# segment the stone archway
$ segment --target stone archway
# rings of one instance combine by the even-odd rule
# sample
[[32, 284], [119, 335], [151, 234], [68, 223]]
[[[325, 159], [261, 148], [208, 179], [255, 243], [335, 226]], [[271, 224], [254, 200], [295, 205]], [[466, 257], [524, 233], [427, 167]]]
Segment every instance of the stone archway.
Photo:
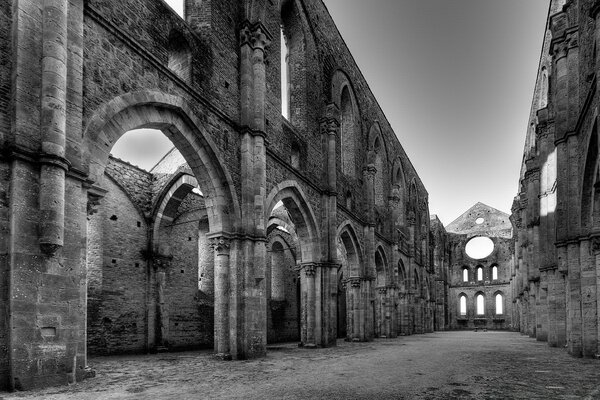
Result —
[[319, 232], [316, 218], [300, 185], [294, 181], [284, 181], [273, 188], [266, 200], [267, 216], [271, 216], [276, 206], [281, 203], [285, 209], [296, 234], [299, 249], [296, 253], [297, 267], [300, 273], [300, 294], [302, 307], [301, 328], [301, 344], [308, 347], [334, 345], [336, 337], [335, 328], [336, 303], [330, 297], [325, 295], [324, 291], [331, 286], [331, 282], [337, 282], [337, 265], [330, 265], [326, 263], [320, 262], [321, 249]]
[[[107, 165], [111, 148], [124, 133], [138, 128], [149, 128], [161, 130], [171, 141], [179, 151], [194, 174], [193, 178], [182, 178], [182, 184], [172, 190], [189, 191], [193, 185], [200, 187], [203, 194], [209, 228], [209, 237], [214, 238], [215, 289], [214, 310], [214, 345], [216, 353], [228, 355], [231, 341], [229, 325], [231, 311], [229, 303], [229, 246], [226, 240], [231, 234], [235, 233], [241, 217], [240, 207], [227, 166], [219, 154], [218, 150], [205, 130], [201, 121], [187, 105], [183, 98], [154, 91], [141, 91], [120, 96], [101, 106], [90, 119], [84, 133], [84, 157], [89, 169], [89, 177], [93, 183], [88, 195], [96, 201], [103, 195], [104, 172]], [[150, 240], [146, 255], [150, 269], [168, 268], [169, 261]], [[158, 225], [173, 204], [173, 196], [165, 196], [157, 211], [161, 214]]]

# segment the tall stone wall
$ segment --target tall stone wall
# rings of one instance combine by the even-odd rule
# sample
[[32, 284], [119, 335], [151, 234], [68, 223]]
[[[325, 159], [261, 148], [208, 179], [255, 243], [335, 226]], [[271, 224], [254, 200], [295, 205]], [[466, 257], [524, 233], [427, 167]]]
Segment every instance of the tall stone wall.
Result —
[[101, 247], [101, 254], [93, 254], [98, 250], [91, 248], [88, 267], [88, 348], [89, 354], [114, 354], [145, 351], [147, 347], [146, 339], [148, 326], [146, 304], [148, 266], [141, 253], [147, 249], [147, 236], [148, 228], [144, 219], [125, 192], [109, 178], [106, 183], [107, 194], [98, 208], [98, 212], [90, 217], [88, 236], [88, 241]]
[[[303, 246], [300, 266], [300, 341], [307, 346], [335, 346], [339, 299], [347, 295], [348, 338], [359, 340], [432, 330], [433, 274], [429, 229], [428, 195], [321, 1], [289, 1], [281, 3], [265, 1], [186, 1], [187, 23], [159, 0], [124, 0], [117, 5], [101, 0], [43, 2], [26, 0], [0, 5], [0, 27], [7, 35], [0, 35], [0, 115], [1, 171], [0, 196], [0, 228], [9, 233], [0, 260], [0, 314], [13, 316], [0, 329], [0, 354], [6, 342], [8, 363], [0, 364], [0, 378], [12, 390], [72, 382], [83, 379], [87, 353], [129, 352], [168, 347], [188, 348], [211, 344], [221, 358], [261, 357], [266, 351], [269, 306], [266, 299], [267, 211], [283, 200]], [[142, 127], [159, 129], [174, 143], [173, 166], [159, 178], [109, 158], [110, 149], [125, 131]], [[279, 28], [287, 29], [293, 64], [291, 117], [287, 123], [281, 115]], [[343, 282], [339, 282], [338, 243], [341, 235], [354, 264]], [[351, 173], [341, 168], [341, 142], [344, 135], [356, 145]], [[349, 93], [352, 128], [342, 133], [340, 129], [341, 92]], [[203, 192], [204, 212], [184, 198], [197, 183]], [[154, 235], [158, 234], [174, 251], [161, 255]], [[405, 262], [404, 293], [399, 292], [399, 260]], [[163, 201], [173, 201], [167, 215], [157, 215]], [[174, 307], [183, 292], [182, 307]], [[389, 307], [402, 301], [398, 312]], [[90, 340], [86, 350], [86, 329]]]

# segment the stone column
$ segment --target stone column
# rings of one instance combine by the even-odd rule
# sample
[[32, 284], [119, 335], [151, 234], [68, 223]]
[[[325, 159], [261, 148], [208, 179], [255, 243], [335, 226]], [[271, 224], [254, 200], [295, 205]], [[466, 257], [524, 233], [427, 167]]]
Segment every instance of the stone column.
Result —
[[152, 258], [152, 263], [154, 271], [156, 288], [156, 317], [155, 334], [156, 340], [154, 345], [157, 351], [166, 351], [169, 345], [168, 341], [169, 337], [169, 319], [167, 303], [165, 294], [166, 282], [166, 275], [170, 268], [172, 256], [154, 254]]
[[350, 337], [352, 341], [361, 341], [360, 329], [361, 325], [361, 317], [360, 313], [361, 305], [361, 295], [360, 291], [361, 283], [361, 279], [358, 277], [350, 277], [348, 280], [350, 291], [350, 296], [352, 299], [351, 309], [352, 311], [352, 328], [349, 332], [348, 336]]
[[570, 354], [577, 357], [582, 357], [582, 325], [581, 302], [581, 282], [580, 259], [580, 252], [579, 243], [573, 242], [568, 244], [567, 248], [568, 266], [568, 290], [567, 294], [568, 302], [568, 309], [567, 316], [570, 326], [566, 329], [569, 334], [568, 339], [568, 349]]
[[217, 357], [224, 359], [231, 359], [229, 330], [230, 328], [229, 320], [230, 316], [229, 309], [230, 287], [229, 281], [230, 257], [230, 240], [225, 237], [215, 237], [210, 239], [210, 244], [215, 253], [214, 270], [214, 291], [215, 295], [214, 300], [214, 350]]
[[315, 299], [316, 295], [315, 290], [315, 265], [311, 263], [302, 265], [302, 269], [305, 277], [306, 291], [306, 297], [304, 301], [305, 316], [306, 336], [303, 341], [303, 347], [317, 347], [315, 335], [316, 326], [315, 315], [316, 314]]
[[40, 178], [40, 245], [44, 253], [52, 256], [63, 246], [64, 234], [65, 192], [65, 175], [71, 164], [65, 159], [66, 129], [67, 55], [67, 36], [68, 0], [43, 0], [43, 37], [42, 50], [41, 117], [40, 124], [42, 143], [40, 161], [41, 165]]
[[596, 268], [596, 257], [600, 252], [600, 237], [590, 240], [580, 241], [581, 295], [582, 323], [582, 353], [584, 357], [593, 357], [597, 354], [598, 344], [598, 327], [597, 296], [596, 277], [597, 273]]

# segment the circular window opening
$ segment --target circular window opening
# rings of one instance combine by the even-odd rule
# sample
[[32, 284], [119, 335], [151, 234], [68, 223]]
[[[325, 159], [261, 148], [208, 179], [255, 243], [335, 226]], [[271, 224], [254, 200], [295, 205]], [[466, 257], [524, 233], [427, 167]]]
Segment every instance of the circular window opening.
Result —
[[485, 258], [493, 252], [494, 248], [494, 243], [490, 238], [481, 236], [483, 237], [475, 237], [469, 240], [466, 245], [465, 250], [469, 257], [477, 260]]
[[480, 217], [481, 218], [477, 218], [475, 222], [477, 225], [478, 223], [478, 225], [483, 223], [484, 221], [484, 219]]

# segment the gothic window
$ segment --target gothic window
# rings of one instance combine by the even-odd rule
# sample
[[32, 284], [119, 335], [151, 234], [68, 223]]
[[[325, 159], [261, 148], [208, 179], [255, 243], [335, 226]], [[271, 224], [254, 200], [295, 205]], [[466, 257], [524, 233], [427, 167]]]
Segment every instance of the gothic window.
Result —
[[175, 30], [171, 32], [169, 39], [168, 52], [168, 68], [172, 70], [175, 74], [188, 83], [191, 81], [192, 63], [192, 57], [190, 48], [188, 43], [184, 36], [179, 32]]
[[383, 180], [384, 172], [384, 154], [383, 147], [381, 143], [380, 137], [377, 137], [375, 141], [374, 147], [375, 157], [375, 165], [376, 171], [374, 185], [374, 192], [375, 205], [380, 206], [384, 206], [384, 178]]
[[341, 97], [341, 150], [342, 172], [347, 175], [353, 177], [355, 176], [355, 137], [357, 133], [355, 127], [355, 123], [354, 106], [348, 85], [343, 87]]
[[483, 295], [482, 294], [478, 294], [476, 297], [476, 311], [477, 315], [484, 315], [485, 313], [485, 300]]
[[478, 266], [476, 272], [477, 270], [477, 279], [478, 281], [482, 281], [483, 279], [483, 268], [480, 266]]
[[463, 268], [462, 273], [463, 278], [463, 282], [469, 282], [469, 273], [468, 268]]
[[467, 314], [467, 299], [466, 295], [462, 294], [461, 294], [459, 298], [459, 302], [460, 314], [462, 316], [466, 316]]
[[496, 315], [502, 315], [503, 313], [503, 298], [502, 294], [499, 293], [495, 295]]
[[280, 47], [281, 105], [281, 113], [295, 128], [302, 130], [306, 128], [307, 90], [306, 45], [303, 24], [296, 6], [296, 1], [282, 1], [281, 14]]
[[498, 278], [498, 268], [497, 266], [493, 266], [492, 269], [492, 280], [497, 280]]
[[293, 143], [291, 147], [291, 157], [290, 155], [291, 166], [297, 169], [301, 168], [300, 167], [300, 151], [299, 147], [297, 143]]
[[271, 299], [276, 300], [285, 300], [285, 260], [284, 247], [279, 241], [275, 241], [271, 248]]
[[280, 59], [281, 71], [280, 75], [281, 81], [281, 114], [287, 119], [289, 119], [290, 110], [289, 108], [290, 104], [289, 71], [289, 51], [284, 33], [283, 27], [280, 31], [280, 42], [281, 48], [280, 52], [281, 60]]
[[548, 90], [548, 75], [546, 67], [542, 67], [541, 76], [540, 96], [539, 107], [540, 109], [545, 107], [547, 106]]

